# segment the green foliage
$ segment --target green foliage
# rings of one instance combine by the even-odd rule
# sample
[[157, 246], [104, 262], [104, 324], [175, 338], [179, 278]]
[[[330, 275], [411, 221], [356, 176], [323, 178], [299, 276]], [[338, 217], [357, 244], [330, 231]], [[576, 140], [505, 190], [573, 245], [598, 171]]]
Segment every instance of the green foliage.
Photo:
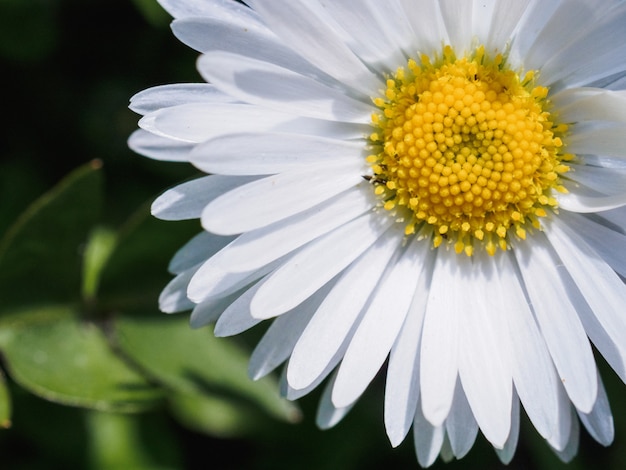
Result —
[[171, 397], [171, 404], [175, 412], [188, 426], [222, 436], [238, 436], [262, 423], [259, 410], [278, 419], [297, 419], [299, 414], [296, 408], [290, 403], [278, 398], [275, 380], [252, 382], [246, 374], [248, 355], [231, 341], [216, 338], [206, 330], [190, 330], [187, 318], [170, 317], [124, 317], [116, 321], [116, 336], [121, 350], [159, 382], [177, 393]]
[[[189, 237], [191, 226], [175, 232], [166, 240], [158, 235], [161, 228], [142, 206], [119, 231], [103, 226], [99, 214], [103, 196], [102, 165], [96, 161], [78, 168], [27, 208], [5, 235], [0, 245], [0, 348], [9, 377], [25, 390], [46, 400], [68, 406], [94, 410], [85, 416], [90, 430], [93, 468], [156, 468], [137, 437], [138, 422], [119, 413], [135, 413], [165, 409], [185, 426], [213, 436], [232, 437], [258, 432], [268, 420], [293, 420], [299, 416], [297, 408], [278, 396], [276, 379], [267, 379], [254, 384], [247, 376], [247, 353], [234, 343], [214, 338], [208, 330], [191, 330], [185, 317], [167, 317], [156, 310], [156, 296], [167, 279], [166, 266], [173, 249]], [[0, 380], [0, 426], [8, 427], [11, 420], [11, 396], [4, 382]]]
[[3, 325], [5, 336], [2, 347], [10, 375], [20, 385], [43, 398], [66, 405], [86, 407], [104, 411], [133, 412], [152, 407], [161, 396], [158, 389], [150, 384], [147, 379], [132, 369], [112, 351], [102, 330], [97, 324], [83, 321], [69, 309], [65, 310], [49, 307], [33, 311], [19, 312], [13, 322]]
[[81, 250], [93, 225], [98, 219], [103, 200], [101, 162], [93, 161], [72, 173], [53, 189], [42, 196], [29, 207], [9, 230], [0, 243], [0, 296], [3, 300], [0, 311], [6, 311], [8, 306], [29, 304], [39, 297], [47, 302], [76, 302], [80, 297], [82, 255]]

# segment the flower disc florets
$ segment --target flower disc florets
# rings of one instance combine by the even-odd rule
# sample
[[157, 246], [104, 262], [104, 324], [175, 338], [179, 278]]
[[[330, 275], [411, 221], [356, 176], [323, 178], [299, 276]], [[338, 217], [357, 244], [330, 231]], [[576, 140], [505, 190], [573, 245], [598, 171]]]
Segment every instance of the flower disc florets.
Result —
[[557, 208], [552, 190], [563, 191], [559, 176], [569, 168], [562, 163], [572, 157], [562, 152], [562, 136], [567, 130], [567, 125], [556, 125], [547, 109], [547, 88], [535, 85], [535, 72], [528, 72], [522, 77], [508, 67], [502, 55], [490, 58], [481, 46], [470, 55], [459, 59], [448, 45], [433, 64], [427, 56], [422, 56], [420, 64], [412, 60], [388, 79], [384, 96], [373, 101], [380, 111], [371, 117], [376, 130], [370, 136], [373, 152], [368, 158], [374, 174], [369, 178], [387, 210], [397, 211], [400, 219], [405, 221], [407, 236], [425, 224], [433, 227], [435, 248], [448, 239], [458, 253], [472, 254], [477, 241], [491, 255], [499, 248], [506, 249], [509, 237], [525, 238], [528, 227], [539, 227], [538, 217], [547, 216], [547, 210]]

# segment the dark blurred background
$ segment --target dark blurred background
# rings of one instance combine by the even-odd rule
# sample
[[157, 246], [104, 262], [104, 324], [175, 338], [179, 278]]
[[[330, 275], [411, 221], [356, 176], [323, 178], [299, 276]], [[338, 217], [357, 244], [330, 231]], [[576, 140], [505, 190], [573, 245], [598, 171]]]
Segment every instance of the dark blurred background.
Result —
[[[131, 95], [153, 85], [200, 80], [194, 66], [197, 54], [178, 42], [169, 31], [169, 16], [152, 0], [0, 0], [0, 109], [4, 122], [0, 146], [0, 237], [28, 205], [75, 168], [95, 159], [102, 160], [105, 179], [105, 204], [102, 222], [116, 228], [140, 207], [164, 189], [197, 173], [187, 165], [150, 161], [131, 152], [125, 143], [139, 118], [126, 108]], [[226, 438], [187, 429], [162, 409], [132, 416], [127, 427], [112, 426], [111, 420], [78, 408], [66, 407], [35, 397], [8, 380], [13, 400], [12, 428], [0, 430], [0, 469], [32, 469], [114, 468], [107, 457], [98, 454], [108, 447], [93, 442], [113, 439], [106, 429], [135, 429], [134, 453], [140, 455], [132, 468], [213, 469], [342, 469], [417, 468], [411, 436], [397, 449], [390, 449], [382, 422], [383, 383], [380, 376], [347, 418], [333, 430], [321, 431], [314, 426], [315, 412], [319, 391], [301, 401], [302, 419], [298, 424], [288, 424], [267, 419], [262, 427], [246, 435]], [[600, 468], [626, 469], [626, 402], [623, 384], [601, 363], [616, 421], [616, 443], [608, 449], [600, 448], [583, 430], [579, 456], [568, 466], [563, 467], [527, 422], [523, 420], [520, 444], [510, 469]], [[461, 461], [447, 464], [438, 461], [433, 468], [459, 469], [464, 468], [496, 469], [503, 468], [481, 435], [469, 455]]]

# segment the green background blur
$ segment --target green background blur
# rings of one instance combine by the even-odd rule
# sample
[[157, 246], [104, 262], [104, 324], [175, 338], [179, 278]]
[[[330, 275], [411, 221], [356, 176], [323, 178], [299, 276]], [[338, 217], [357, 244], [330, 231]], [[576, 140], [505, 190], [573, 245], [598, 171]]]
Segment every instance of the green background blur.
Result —
[[[102, 163], [97, 181], [103, 178], [103, 206], [94, 224], [112, 235], [122, 231], [133, 220], [141, 219], [146, 244], [139, 255], [118, 255], [117, 263], [120, 282], [135, 289], [132, 303], [110, 294], [107, 303], [96, 298], [103, 316], [88, 319], [105, 333], [114, 311], [123, 310], [129, 319], [136, 315], [160, 327], [166, 323], [156, 306], [158, 293], [168, 280], [167, 260], [198, 228], [197, 223], [167, 223], [149, 220], [147, 204], [164, 189], [197, 174], [188, 165], [150, 161], [132, 153], [125, 145], [139, 118], [127, 109], [129, 97], [145, 88], [167, 83], [200, 81], [194, 67], [197, 54], [178, 42], [169, 31], [169, 18], [153, 0], [0, 0], [0, 100], [3, 128], [0, 144], [0, 238], [7, 238], [20, 214], [77, 168], [96, 160]], [[302, 415], [297, 422], [247, 403], [236, 412], [228, 396], [223, 396], [224, 410], [214, 407], [205, 415], [189, 417], [173, 412], [169, 395], [175, 387], [162, 386], [160, 398], [138, 412], [128, 413], [95, 411], [93, 406], [72, 406], [12, 374], [12, 352], [8, 350], [2, 354], [2, 366], [11, 398], [10, 427], [0, 430], [0, 468], [5, 469], [342, 469], [417, 468], [411, 436], [397, 449], [390, 449], [382, 422], [383, 379], [379, 376], [347, 418], [331, 431], [319, 431], [314, 424], [319, 390], [297, 403]], [[616, 442], [607, 450], [596, 444], [582, 431], [580, 454], [569, 466], [561, 465], [524, 417], [517, 455], [508, 468], [515, 469], [626, 469], [626, 400], [624, 384], [599, 360], [616, 421]], [[55, 292], [45, 292], [46, 281], [30, 285], [28, 275], [0, 262], [0, 281], [12, 286], [13, 279], [33, 288], [26, 300], [0, 299], [0, 340], [3, 333], [1, 317], [11, 318], [26, 305], [56, 303]], [[465, 459], [447, 464], [438, 461], [432, 468], [503, 468], [481, 435]], [[216, 343], [228, 355], [232, 345], [245, 358], [264, 327], [258, 331]], [[46, 249], [53, 253], [62, 242], [53, 230], [45, 240]], [[53, 278], [59, 263], [33, 268]], [[167, 344], [154, 340], [155, 353], [170, 354]], [[207, 396], [222, 388], [218, 378], [213, 381]], [[58, 367], [61, 382], [75, 380]], [[90, 310], [84, 296], [76, 310]], [[210, 340], [210, 328], [198, 333]], [[275, 398], [279, 390], [275, 385], [268, 392]], [[228, 424], [213, 417], [223, 413]], [[7, 332], [17, 331], [11, 319]], [[80, 207], [86, 200], [76, 200], [70, 203]], [[156, 375], [146, 374], [150, 383]], [[65, 202], [69, 215], [74, 210]]]

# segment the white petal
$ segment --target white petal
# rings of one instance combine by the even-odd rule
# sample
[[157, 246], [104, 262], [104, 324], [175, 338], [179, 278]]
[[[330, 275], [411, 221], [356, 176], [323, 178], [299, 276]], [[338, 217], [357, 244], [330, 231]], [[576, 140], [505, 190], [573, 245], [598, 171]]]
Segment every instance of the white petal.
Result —
[[235, 175], [268, 175], [301, 168], [309, 164], [320, 164], [339, 159], [353, 159], [364, 158], [365, 147], [363, 142], [332, 139], [316, 136], [265, 132], [267, 133], [238, 133], [222, 135], [196, 146], [190, 156], [190, 161], [198, 168], [208, 173]]
[[[536, 1], [534, 14], [529, 17], [525, 25], [533, 29], [532, 22], [537, 22], [535, 28], [540, 28], [540, 32], [537, 36], [531, 35], [534, 42], [522, 56], [526, 59], [527, 69], [544, 69], [549, 62], [565, 49], [584, 33], [588, 26], [598, 20], [606, 11], [608, 2], [601, 0], [588, 0], [577, 4], [577, 8], [572, 8], [570, 3], [566, 1], [554, 2]], [[524, 28], [519, 36], [523, 37]]]
[[520, 423], [520, 403], [518, 397], [514, 394], [512, 403], [511, 416], [511, 431], [507, 440], [507, 441], [502, 449], [495, 449], [496, 453], [503, 464], [507, 465], [512, 461], [517, 445], [519, 439]]
[[570, 434], [569, 438], [564, 448], [562, 449], [555, 448], [553, 449], [557, 455], [563, 462], [568, 463], [574, 458], [578, 451], [579, 442], [580, 428], [579, 422], [570, 407], [569, 413], [574, 416], [570, 419], [571, 423], [571, 427]]
[[259, 229], [244, 233], [214, 258], [215, 262], [223, 268], [234, 272], [251, 270], [257, 268], [274, 260], [311, 241], [316, 239], [337, 228], [359, 216], [371, 208], [373, 204], [370, 188], [355, 187], [331, 200], [325, 202], [293, 216]]
[[434, 0], [420, 0], [419, 8], [416, 7], [415, 0], [398, 0], [402, 6], [407, 19], [411, 25], [413, 30], [415, 44], [419, 46], [416, 51], [408, 51], [412, 53], [419, 52], [432, 56], [435, 51], [439, 52], [442, 43], [447, 43], [451, 42], [447, 38], [447, 32], [439, 9], [438, 2]]
[[445, 433], [444, 425], [434, 426], [426, 419], [422, 413], [421, 399], [417, 407], [413, 427], [414, 443], [418, 461], [420, 465], [425, 468], [433, 464], [438, 456], [444, 441]]
[[552, 448], [557, 451], [563, 451], [568, 445], [572, 436], [573, 427], [578, 425], [577, 420], [573, 412], [571, 403], [564, 388], [560, 384], [557, 405], [557, 413], [558, 419], [556, 424], [555, 431], [550, 437], [546, 439]]
[[[514, 63], [524, 63], [529, 53], [540, 35], [545, 34], [546, 25], [555, 15], [555, 13], [565, 0], [556, 0], [548, 2], [540, 0], [534, 0], [520, 21], [511, 48], [511, 53]], [[553, 48], [557, 46], [558, 41], [543, 43], [544, 48]], [[534, 68], [527, 64], [527, 70]]]
[[168, 267], [169, 271], [175, 274], [178, 274], [208, 259], [233, 240], [234, 237], [221, 237], [205, 232], [200, 232], [176, 252], [174, 256], [171, 260]]
[[213, 85], [205, 83], [182, 83], [180, 84], [175, 84], [156, 86], [142, 91], [134, 95], [131, 99], [129, 107], [131, 110], [139, 114], [144, 115], [158, 110], [158, 109], [181, 105], [188, 103], [233, 103], [237, 101], [234, 98], [225, 94], [219, 90]]
[[198, 69], [205, 80], [213, 84], [225, 93], [246, 102], [256, 104], [276, 111], [325, 120], [361, 123], [369, 123], [373, 105], [351, 98], [342, 90], [330, 87], [314, 79], [271, 63], [224, 51], [210, 51], [202, 55], [198, 62]]
[[[488, 16], [482, 11], [480, 7], [474, 9], [474, 23], [477, 24], [481, 17], [485, 17], [484, 21], [489, 21], [489, 27], [488, 34], [484, 39], [479, 32], [478, 36], [488, 50], [503, 52], [504, 47], [510, 40], [521, 18], [527, 10], [533, 0], [491, 0], [492, 10]], [[479, 1], [479, 7], [487, 2]]]
[[167, 191], [158, 197], [152, 204], [151, 209], [152, 215], [163, 220], [183, 220], [199, 218], [207, 204], [224, 193], [257, 178], [248, 176], [244, 177], [236, 176], [209, 175], [183, 183]]
[[321, 302], [327, 294], [329, 289], [325, 288], [316, 293], [295, 309], [275, 319], [255, 348], [251, 356], [248, 370], [251, 378], [257, 380], [266, 375], [287, 360], [304, 329]]
[[309, 386], [319, 377], [338, 352], [356, 323], [363, 308], [379, 280], [398, 244], [394, 239], [397, 234], [392, 231], [384, 235], [351, 265], [345, 270], [308, 325], [295, 347], [290, 360], [287, 372], [288, 383], [295, 389], [302, 389]]
[[230, 306], [226, 308], [217, 321], [214, 331], [215, 336], [219, 337], [232, 336], [238, 334], [251, 328], [262, 321], [253, 317], [250, 315], [250, 304], [251, 300], [262, 284], [262, 282], [258, 282], [236, 298]]
[[[339, 0], [324, 5], [332, 17], [347, 33], [346, 38], [348, 46], [353, 50], [360, 59], [377, 71], [395, 72], [396, 68], [406, 62], [401, 45], [395, 41], [394, 31], [399, 30], [405, 33], [403, 38], [410, 38], [412, 32], [403, 17], [390, 18], [390, 13], [393, 9], [394, 1], [382, 3], [373, 1], [362, 1], [356, 9], [353, 1], [347, 0]], [[394, 28], [388, 28], [391, 23]], [[376, 34], [371, 33], [376, 30]]]
[[[617, 371], [623, 370], [623, 365], [626, 361], [626, 319], [623, 314], [624, 306], [626, 302], [626, 287], [621, 279], [603, 260], [599, 259], [590, 246], [560, 219], [549, 222], [549, 229], [546, 233], [591, 310], [582, 309], [578, 312], [585, 316], [582, 321], [585, 325], [597, 322], [610, 340], [598, 341], [594, 334], [595, 328], [588, 332], [592, 340], [597, 341], [596, 346], [611, 364], [616, 363], [622, 366], [615, 367]], [[616, 348], [619, 352], [618, 357], [614, 359], [612, 352]], [[598, 284], [602, 286], [601, 290], [597, 289]], [[592, 285], [590, 278], [594, 281]]]
[[509, 300], [509, 307], [504, 317], [507, 329], [506, 338], [510, 345], [512, 373], [515, 387], [529, 418], [541, 436], [547, 438], [553, 434], [558, 420], [558, 410], [557, 403], [559, 391], [558, 381], [552, 360], [521, 286], [516, 267], [510, 256], [499, 256], [497, 273], [499, 286]]
[[384, 397], [384, 419], [386, 431], [391, 443], [394, 447], [400, 444], [408, 434], [414, 418], [419, 395], [419, 375], [421, 334], [432, 273], [434, 258], [434, 250], [428, 250], [423, 262], [423, 271], [419, 276], [418, 284], [407, 317], [396, 342], [391, 350], [386, 379], [386, 385]]
[[596, 402], [591, 412], [586, 414], [578, 411], [578, 415], [587, 430], [595, 440], [604, 446], [608, 446], [613, 442], [615, 433], [613, 419], [605, 389], [598, 373], [598, 394]]
[[586, 196], [577, 194], [572, 191], [566, 194], [560, 194], [555, 195], [558, 202], [559, 207], [568, 211], [583, 213], [592, 213], [605, 211], [621, 207], [626, 205], [626, 193], [608, 196]]
[[595, 364], [589, 341], [571, 300], [573, 293], [569, 292], [563, 282], [558, 266], [562, 263], [550, 249], [550, 245], [540, 232], [533, 235], [532, 244], [523, 242], [515, 246], [514, 251], [523, 276], [528, 294], [539, 325], [562, 382], [570, 398], [576, 407], [585, 412], [590, 411], [596, 399], [597, 385]]
[[442, 15], [450, 40], [450, 44], [453, 48], [458, 56], [462, 57], [465, 53], [469, 51], [473, 37], [472, 23], [471, 19], [473, 15], [473, 2], [464, 0], [439, 0]]
[[[624, 61], [626, 57], [626, 48], [624, 44], [626, 37], [626, 32], [623, 27], [626, 17], [626, 8], [623, 4], [619, 5], [615, 2], [598, 2], [597, 7], [585, 18], [581, 29], [575, 31], [575, 35], [569, 43], [565, 41], [566, 46], [554, 56], [547, 60], [542, 68], [542, 73], [547, 80], [548, 85], [560, 80], [569, 86], [586, 84], [624, 70]], [[616, 8], [606, 7], [612, 3]], [[585, 11], [580, 6], [578, 10]], [[588, 17], [598, 15], [593, 19]]]
[[363, 160], [340, 160], [309, 165], [304, 168], [290, 171], [267, 177], [239, 187], [217, 198], [207, 205], [202, 214], [202, 224], [205, 229], [214, 233], [226, 235], [240, 233], [266, 226], [310, 208], [325, 201], [364, 181], [361, 176], [366, 173]]
[[[472, 274], [460, 280], [466, 284], [464, 303], [459, 315], [459, 352], [458, 365], [461, 382], [474, 416], [486, 438], [497, 448], [503, 448], [510, 431], [510, 416], [512, 393], [512, 379], [508, 343], [504, 332], [506, 326], [501, 316], [508, 308], [507, 296], [498, 286], [494, 259], [485, 253], [474, 254], [472, 265], [466, 257], [459, 259], [459, 269]], [[484, 291], [485, 286], [493, 286], [488, 292]]]
[[[574, 182], [574, 184], [579, 183], [603, 194], [610, 194], [623, 193], [626, 186], [626, 170], [617, 168], [608, 168], [586, 165], [570, 164], [571, 171], [567, 173], [566, 177]], [[566, 188], [571, 188], [571, 183], [565, 183]], [[575, 192], [575, 186], [569, 191]]]
[[352, 52], [343, 41], [339, 33], [335, 28], [331, 17], [325, 15], [321, 8], [317, 8], [310, 2], [264, 2], [256, 0], [251, 0], [247, 2], [262, 17], [265, 22], [282, 40], [303, 57], [340, 82], [362, 92], [368, 97], [372, 90], [380, 89], [382, 84], [377, 78]]
[[260, 268], [248, 271], [234, 273], [227, 270], [216, 267], [212, 257], [204, 263], [197, 271], [189, 283], [187, 290], [187, 294], [190, 299], [197, 303], [205, 301], [212, 297], [223, 297], [232, 293], [256, 281], [267, 274], [271, 272], [283, 263], [286, 259], [282, 258]]
[[626, 94], [623, 92], [618, 92], [595, 88], [570, 88], [552, 95], [550, 99], [558, 113], [560, 121], [573, 123], [583, 121], [592, 121], [596, 120], [605, 121], [617, 121], [622, 122], [626, 121]]
[[403, 252], [399, 252], [391, 261], [379, 284], [373, 293], [362, 319], [344, 357], [339, 369], [332, 397], [335, 406], [344, 407], [358, 399], [385, 361], [401, 329], [416, 291], [419, 273], [423, 268], [423, 264], [430, 246], [426, 241], [416, 239]]
[[567, 151], [576, 154], [590, 154], [611, 156], [626, 158], [626, 146], [624, 146], [624, 136], [626, 132], [626, 124], [620, 122], [599, 126], [595, 123], [585, 124], [579, 124], [574, 127], [572, 133], [567, 138]]
[[152, 133], [184, 142], [193, 143], [198, 143], [223, 134], [245, 131], [250, 132], [291, 132], [341, 138], [361, 138], [371, 132], [370, 126], [363, 124], [341, 123], [301, 117], [278, 112], [251, 104], [221, 103], [208, 105], [204, 103], [190, 103], [168, 108], [163, 108], [148, 114], [139, 121], [139, 126]]
[[228, 296], [220, 298], [213, 298], [207, 301], [202, 302], [196, 305], [191, 312], [190, 323], [191, 328], [199, 328], [215, 322], [225, 310], [228, 307], [240, 296], [241, 292], [237, 292]]
[[391, 218], [381, 216], [377, 213], [367, 213], [304, 247], [286, 263], [270, 276], [253, 300], [251, 305], [253, 317], [267, 318], [281, 314], [296, 306], [333, 278], [372, 245], [392, 223]]
[[[436, 426], [442, 425], [449, 412], [453, 398], [458, 369], [459, 318], [462, 312], [467, 292], [464, 276], [458, 262], [463, 259], [451, 250], [439, 249], [437, 253], [425, 317], [422, 336], [420, 370], [421, 398], [424, 417]], [[452, 291], [449, 286], [459, 286]]]
[[189, 310], [196, 305], [187, 297], [186, 293], [187, 287], [191, 279], [199, 267], [197, 266], [182, 272], [172, 279], [163, 290], [159, 297], [159, 309], [166, 313], [176, 313], [182, 311]]
[[[585, 217], [565, 212], [560, 215], [566, 220], [568, 225], [589, 243], [594, 249], [613, 269], [624, 277], [626, 277], [626, 250], [615, 250], [614, 247], [619, 246], [624, 246], [626, 243], [626, 236], [623, 234], [611, 228], [610, 224], [603, 224]], [[602, 215], [606, 216], [607, 212]]]
[[138, 129], [132, 133], [127, 143], [131, 150], [149, 158], [161, 161], [184, 162], [189, 161], [189, 154], [193, 148], [193, 144], [182, 142], [158, 135], [155, 135], [142, 129]]
[[[344, 339], [344, 341], [317, 378], [307, 386], [300, 389], [296, 389], [290, 386], [286, 378], [285, 377], [286, 386], [284, 396], [290, 400], [297, 400], [309, 394], [315, 389], [334, 371], [341, 360], [347, 348], [350, 339], [354, 332], [355, 328], [353, 328]], [[286, 373], [289, 368], [289, 363], [285, 369]]]
[[320, 399], [316, 416], [316, 423], [319, 428], [325, 430], [334, 426], [345, 417], [346, 414], [351, 410], [353, 406], [352, 404], [345, 407], [339, 408], [335, 407], [331, 399], [331, 395], [334, 385], [336, 377], [336, 374], [333, 375], [326, 385]]
[[472, 446], [476, 438], [478, 431], [478, 426], [459, 380], [457, 379], [452, 407], [449, 415], [445, 423], [447, 434], [454, 457], [460, 459], [468, 453]]
[[176, 0], [158, 0], [162, 7], [171, 14], [174, 18], [189, 17], [210, 17], [227, 19], [228, 18], [238, 18], [242, 21], [248, 22], [258, 22], [258, 19], [252, 10], [240, 3], [229, 0], [190, 0], [183, 2]]

